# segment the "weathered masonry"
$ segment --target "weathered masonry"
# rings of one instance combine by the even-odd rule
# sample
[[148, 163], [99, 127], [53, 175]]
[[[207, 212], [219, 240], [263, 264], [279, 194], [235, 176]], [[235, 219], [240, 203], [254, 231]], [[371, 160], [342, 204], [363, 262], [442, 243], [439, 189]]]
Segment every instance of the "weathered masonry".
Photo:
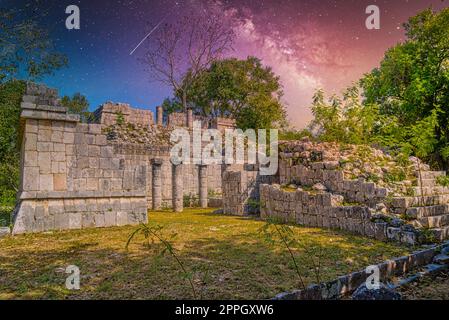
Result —
[[[67, 108], [61, 107], [56, 91], [41, 85], [29, 83], [22, 103], [21, 124], [22, 153], [20, 190], [14, 218], [13, 233], [36, 232], [50, 230], [126, 225], [147, 221], [147, 208], [158, 209], [172, 207], [177, 211], [181, 211], [185, 197], [198, 199], [202, 206], [206, 206], [208, 193], [221, 194], [221, 177], [223, 169], [221, 165], [200, 166], [194, 165], [182, 165], [175, 169], [169, 160], [170, 145], [167, 138], [174, 125], [164, 126], [162, 122], [162, 109], [158, 106], [156, 118], [151, 111], [137, 110], [123, 104], [106, 103], [95, 112], [97, 123], [81, 123], [78, 115], [69, 114]], [[222, 128], [232, 126], [232, 121], [218, 119], [207, 125]], [[188, 127], [192, 114], [177, 114], [178, 120], [184, 118], [184, 122], [178, 121], [176, 125]], [[120, 126], [116, 123], [118, 115], [123, 122]]]
[[[278, 175], [269, 179], [259, 176], [258, 171], [226, 171], [223, 177], [223, 204], [225, 213], [241, 214], [252, 213], [255, 207], [259, 208], [261, 219], [273, 219], [286, 223], [295, 223], [304, 226], [339, 229], [385, 241], [394, 241], [408, 244], [439, 241], [449, 238], [449, 188], [438, 184], [438, 179], [446, 175], [445, 171], [431, 171], [429, 167], [416, 158], [409, 159], [410, 163], [406, 166], [396, 163], [392, 157], [377, 149], [359, 146], [341, 146], [323, 143], [313, 143], [307, 139], [300, 141], [280, 142]], [[402, 174], [392, 182], [397, 171]]]

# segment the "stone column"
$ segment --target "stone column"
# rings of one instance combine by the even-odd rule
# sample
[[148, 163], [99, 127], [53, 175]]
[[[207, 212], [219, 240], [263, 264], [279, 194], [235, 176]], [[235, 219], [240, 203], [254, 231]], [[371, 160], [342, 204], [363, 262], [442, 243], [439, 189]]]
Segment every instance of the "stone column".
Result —
[[190, 108], [188, 108], [187, 111], [187, 120], [186, 118], [187, 123], [187, 127], [192, 128], [193, 128], [193, 110]]
[[152, 209], [155, 210], [160, 210], [162, 205], [162, 159], [161, 159], [156, 158], [151, 160], [152, 168]]
[[200, 165], [198, 166], [199, 170], [199, 198], [200, 206], [203, 208], [207, 208], [208, 204], [208, 197], [207, 176], [207, 165]]
[[172, 201], [173, 211], [178, 212], [182, 212], [183, 210], [183, 170], [182, 164], [178, 164], [176, 165], [172, 164]]
[[162, 127], [163, 123], [163, 108], [161, 106], [157, 106], [156, 109], [156, 123], [157, 125], [161, 125]]

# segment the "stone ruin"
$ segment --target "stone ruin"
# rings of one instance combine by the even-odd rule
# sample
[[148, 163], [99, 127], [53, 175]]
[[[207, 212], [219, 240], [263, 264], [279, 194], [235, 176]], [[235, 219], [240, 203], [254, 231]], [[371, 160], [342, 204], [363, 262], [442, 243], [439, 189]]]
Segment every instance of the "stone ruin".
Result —
[[[313, 143], [306, 138], [300, 141], [279, 142], [279, 168], [277, 177], [272, 177], [270, 182], [261, 181], [260, 177], [248, 179], [244, 172], [225, 172], [223, 179], [223, 199], [225, 213], [239, 212], [250, 213], [254, 204], [258, 205], [261, 219], [272, 219], [305, 226], [339, 229], [385, 241], [394, 241], [411, 244], [441, 241], [449, 236], [449, 188], [438, 182], [446, 176], [445, 171], [431, 171], [428, 165], [413, 157], [409, 159], [396, 159], [380, 150], [365, 146], [339, 145], [335, 143]], [[250, 191], [258, 188], [258, 192]]]
[[[221, 179], [224, 165], [183, 165], [173, 166], [170, 161], [170, 147], [169, 138], [171, 130], [178, 126], [190, 128], [194, 118], [192, 112], [173, 114], [168, 117], [168, 123], [164, 126], [161, 106], [156, 108], [156, 118], [151, 111], [135, 109], [126, 104], [105, 103], [96, 110], [94, 123], [81, 123], [78, 115], [70, 114], [67, 109], [61, 106], [56, 90], [29, 82], [21, 104], [21, 137], [22, 153], [20, 190], [14, 216], [13, 234], [34, 232], [92, 227], [116, 226], [146, 222], [148, 207], [155, 209], [172, 208], [176, 211], [182, 211], [183, 205], [195, 202], [202, 206], [221, 206]], [[232, 119], [213, 119], [207, 121], [207, 126], [221, 130], [236, 124]]]
[[170, 114], [164, 123], [162, 108], [157, 106], [155, 118], [151, 111], [135, 109], [126, 104], [106, 103], [96, 110], [94, 123], [81, 123], [78, 115], [70, 114], [60, 103], [57, 92], [44, 86], [29, 83], [21, 105], [21, 137], [22, 141], [21, 184], [14, 219], [13, 233], [33, 232], [91, 227], [116, 226], [146, 222], [148, 209], [171, 208], [175, 211], [181, 211], [185, 205], [196, 204], [202, 207], [222, 207], [223, 213], [240, 215], [255, 214], [264, 219], [274, 219], [306, 226], [340, 229], [385, 241], [390, 240], [410, 244], [443, 240], [449, 236], [449, 188], [441, 184], [447, 174], [442, 171], [433, 171], [417, 158], [399, 159], [371, 147], [312, 142], [307, 139], [279, 143], [279, 170], [275, 176], [261, 176], [257, 165], [172, 165], [170, 161], [170, 132], [177, 127], [192, 129], [193, 121], [201, 120], [202, 128], [226, 129], [236, 127], [233, 119], [218, 118], [210, 119], [193, 115], [192, 111]]

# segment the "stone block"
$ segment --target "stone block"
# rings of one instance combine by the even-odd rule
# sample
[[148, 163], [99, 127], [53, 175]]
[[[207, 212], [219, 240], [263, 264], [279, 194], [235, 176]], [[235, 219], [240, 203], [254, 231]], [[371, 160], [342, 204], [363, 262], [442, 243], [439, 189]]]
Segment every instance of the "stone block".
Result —
[[128, 224], [128, 215], [126, 211], [120, 211], [118, 212], [117, 213], [117, 218], [116, 225], [119, 226], [123, 226]]
[[106, 135], [96, 135], [95, 138], [95, 144], [99, 146], [103, 146], [107, 145], [107, 139]]
[[69, 229], [80, 229], [82, 226], [82, 214], [79, 212], [71, 212], [67, 215], [69, 215]]
[[88, 132], [91, 134], [101, 134], [101, 125], [99, 124], [88, 124]]
[[53, 151], [56, 152], [64, 152], [64, 153], [66, 152], [66, 148], [65, 144], [61, 143], [54, 143], [53, 146]]
[[82, 227], [85, 228], [95, 227], [95, 224], [94, 213], [90, 212], [83, 212], [81, 213], [82, 217]]
[[387, 223], [375, 223], [375, 237], [377, 240], [384, 241], [387, 239]]
[[95, 157], [90, 157], [89, 160], [89, 167], [92, 168], [99, 168], [99, 159]]
[[100, 155], [100, 147], [95, 145], [89, 145], [88, 148], [88, 153], [89, 157], [99, 157]]
[[62, 143], [63, 141], [63, 135], [62, 131], [52, 131], [51, 136], [51, 142], [58, 143]]
[[51, 161], [55, 161], [59, 162], [66, 161], [66, 156], [65, 152], [51, 152]]
[[95, 178], [86, 178], [86, 190], [90, 190], [94, 191], [100, 189], [98, 188], [99, 180], [100, 179], [93, 177]]
[[73, 199], [63, 199], [64, 207], [65, 212], [75, 212], [76, 210], [75, 206], [74, 201]]
[[24, 165], [30, 167], [34, 167], [38, 166], [38, 152], [36, 151], [28, 151], [24, 152]]
[[62, 212], [64, 213], [55, 214], [54, 216], [55, 222], [55, 229], [60, 230], [64, 230], [69, 229], [70, 224], [69, 221], [69, 215], [70, 214]]
[[59, 174], [59, 173], [53, 175], [53, 186], [55, 191], [66, 191], [67, 189], [67, 179], [66, 174]]
[[51, 174], [43, 174], [39, 175], [39, 191], [52, 191], [54, 190], [53, 185], [53, 175]]
[[99, 211], [97, 204], [97, 199], [93, 198], [91, 199], [86, 199], [86, 211], [91, 212]]
[[100, 158], [99, 168], [100, 167], [102, 169], [111, 169], [112, 167], [112, 159], [108, 158]]
[[57, 131], [64, 131], [65, 127], [65, 121], [64, 121], [55, 120], [51, 121], [51, 126], [52, 130]]
[[38, 142], [51, 142], [52, 134], [52, 132], [50, 128], [46, 129], [39, 128], [37, 139]]
[[40, 152], [52, 152], [53, 150], [53, 143], [49, 142], [37, 142], [37, 151]]
[[63, 135], [63, 143], [66, 144], [73, 144], [75, 140], [75, 134], [72, 132], [64, 132]]
[[86, 206], [86, 200], [84, 199], [74, 199], [74, 204], [76, 213], [77, 212], [86, 212], [87, 207]]
[[104, 158], [110, 158], [114, 157], [113, 147], [109, 146], [101, 146], [101, 157]]
[[105, 226], [116, 226], [117, 224], [116, 217], [117, 219], [117, 212], [115, 211], [106, 211], [105, 213], [104, 211], [105, 222]]
[[75, 150], [75, 146], [73, 145], [68, 145], [70, 144], [66, 145], [65, 146], [65, 151], [67, 156], [72, 155], [74, 155]]
[[105, 227], [105, 214], [102, 212], [98, 212], [94, 214], [94, 219], [96, 228], [97, 227]]

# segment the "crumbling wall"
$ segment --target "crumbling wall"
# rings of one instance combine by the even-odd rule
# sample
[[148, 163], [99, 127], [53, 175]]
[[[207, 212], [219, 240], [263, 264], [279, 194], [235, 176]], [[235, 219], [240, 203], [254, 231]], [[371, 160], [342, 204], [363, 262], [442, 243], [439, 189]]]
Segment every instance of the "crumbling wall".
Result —
[[314, 162], [307, 166], [301, 164], [293, 165], [291, 160], [291, 156], [287, 154], [282, 154], [279, 161], [279, 177], [281, 184], [297, 183], [301, 185], [310, 186], [316, 183], [321, 183], [330, 191], [343, 195], [348, 202], [354, 202], [363, 203], [370, 206], [374, 206], [378, 203], [384, 201], [388, 194], [387, 189], [382, 187], [377, 187], [374, 182], [365, 182], [364, 179], [355, 179], [351, 180], [345, 179], [342, 171], [338, 169], [338, 162]]
[[123, 120], [129, 123], [147, 126], [154, 124], [154, 115], [152, 111], [148, 110], [133, 108], [128, 104], [122, 103], [118, 103], [106, 102], [94, 111], [94, 115], [97, 122], [107, 126], [115, 124], [119, 115], [123, 116]]
[[260, 201], [261, 219], [273, 218], [286, 223], [294, 223], [305, 226], [312, 227], [320, 227], [344, 230], [349, 232], [374, 238], [383, 241], [388, 240], [392, 240], [409, 244], [414, 244], [416, 240], [416, 234], [412, 231], [407, 230], [407, 226], [399, 227], [389, 223], [388, 221], [377, 221], [374, 215], [372, 215], [368, 207], [359, 205], [345, 206], [343, 202], [343, 197], [326, 192], [314, 193], [299, 189], [293, 192], [282, 190], [280, 186], [276, 184], [272, 185], [264, 184], [260, 184]]

